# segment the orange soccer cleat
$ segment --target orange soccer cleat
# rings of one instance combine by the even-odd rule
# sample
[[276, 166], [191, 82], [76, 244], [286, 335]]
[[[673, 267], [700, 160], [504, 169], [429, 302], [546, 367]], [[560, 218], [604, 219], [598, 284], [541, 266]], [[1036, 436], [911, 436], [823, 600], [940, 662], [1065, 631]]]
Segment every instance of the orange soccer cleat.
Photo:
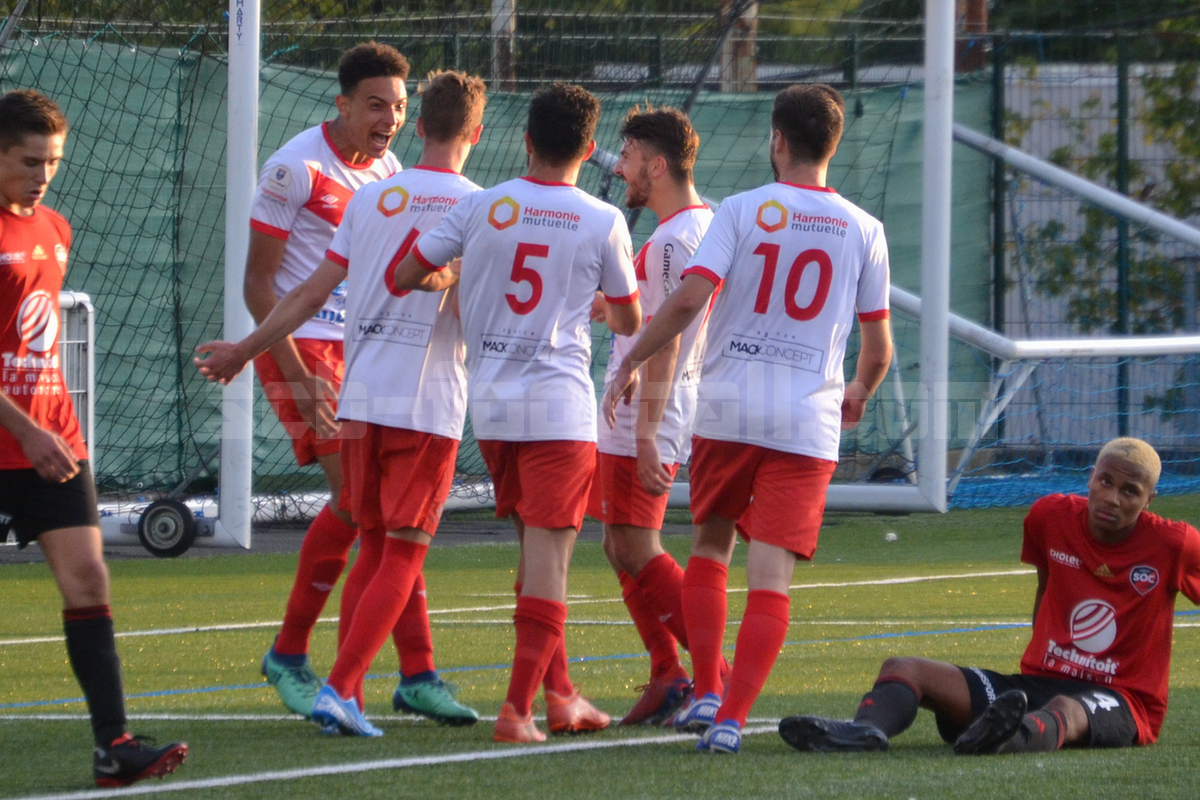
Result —
[[596, 708], [576, 691], [568, 698], [546, 689], [545, 696], [547, 707], [547, 721], [550, 732], [556, 734], [574, 734], [592, 732], [605, 729], [611, 722], [609, 715]]
[[497, 742], [520, 743], [528, 743], [545, 742], [546, 736], [537, 727], [533, 720], [532, 712], [524, 717], [517, 714], [512, 703], [504, 702], [495, 725], [493, 739]]

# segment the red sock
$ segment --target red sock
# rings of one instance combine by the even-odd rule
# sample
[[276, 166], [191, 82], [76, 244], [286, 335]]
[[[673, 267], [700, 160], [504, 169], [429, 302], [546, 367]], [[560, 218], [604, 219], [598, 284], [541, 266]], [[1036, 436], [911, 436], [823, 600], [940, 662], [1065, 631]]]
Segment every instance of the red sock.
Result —
[[393, 637], [399, 657], [401, 674], [407, 677], [436, 670], [433, 655], [433, 648], [426, 601], [426, 590], [423, 574], [418, 574], [408, 600], [393, 631]]
[[312, 522], [302, 542], [297, 571], [279, 634], [273, 649], [280, 655], [302, 655], [308, 652], [310, 635], [331, 592], [345, 567], [349, 550], [358, 534], [357, 528], [344, 522], [326, 505]]
[[375, 575], [362, 594], [351, 628], [339, 651], [327, 683], [342, 697], [348, 697], [357, 689], [376, 655], [397, 623], [423, 565], [428, 546], [388, 537], [384, 546], [383, 558]]
[[[542, 682], [545, 688], [563, 697], [571, 697], [576, 692], [570, 679], [568, 658], [565, 646], [565, 632], [547, 665]], [[523, 584], [516, 581], [514, 588], [519, 603]]]
[[341, 596], [338, 631], [338, 647], [340, 648], [350, 629], [355, 611], [360, 601], [361, 595], [379, 567], [387, 534], [383, 528], [361, 529], [357, 557], [345, 581]]
[[738, 637], [728, 692], [716, 716], [716, 721], [721, 722], [732, 719], [744, 727], [752, 705], [760, 694], [785, 640], [789, 622], [790, 601], [788, 595], [766, 590], [751, 590], [748, 595], [747, 603]]
[[524, 716], [529, 714], [537, 687], [542, 683], [548, 663], [554, 655], [555, 650], [562, 641], [567, 612], [567, 606], [555, 601], [533, 597], [519, 597], [513, 619], [516, 632], [516, 644], [514, 649], [513, 668], [506, 700], [512, 703], [517, 714]]
[[680, 663], [674, 637], [651, 607], [640, 588], [639, 582], [624, 571], [619, 571], [618, 576], [621, 585], [624, 602], [645, 647], [651, 658], [651, 677], [657, 679], [672, 679], [681, 675], [686, 676]]
[[689, 646], [681, 599], [684, 577], [684, 572], [670, 554], [663, 553], [647, 563], [635, 578], [637, 585], [653, 612], [656, 618], [662, 621], [678, 643], [688, 650]]
[[727, 614], [727, 599], [726, 592], [728, 569], [724, 564], [710, 559], [694, 556], [689, 559], [682, 586], [681, 598], [686, 627], [691, 646], [695, 695], [714, 694], [720, 695], [723, 690], [720, 674], [723, 641]]

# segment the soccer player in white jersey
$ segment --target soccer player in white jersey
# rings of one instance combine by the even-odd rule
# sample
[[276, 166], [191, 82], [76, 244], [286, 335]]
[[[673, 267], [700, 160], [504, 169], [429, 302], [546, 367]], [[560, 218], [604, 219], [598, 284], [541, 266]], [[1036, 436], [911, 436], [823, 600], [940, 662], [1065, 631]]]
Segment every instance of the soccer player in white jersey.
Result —
[[[298, 134], [267, 160], [261, 174], [251, 213], [251, 234], [244, 293], [246, 304], [259, 324], [264, 320], [281, 297], [308, 278], [323, 259], [349, 199], [358, 188], [401, 171], [400, 163], [387, 148], [406, 120], [408, 61], [393, 48], [372, 42], [346, 50], [337, 69], [341, 93], [336, 99], [338, 117]], [[289, 435], [299, 465], [320, 464], [332, 496], [313, 522], [302, 545], [296, 575], [278, 637], [263, 659], [262, 671], [290, 711], [308, 716], [321, 682], [308, 663], [309, 636], [345, 566], [358, 532], [347, 514], [337, 508], [342, 482], [334, 403], [343, 372], [344, 290], [339, 287], [310, 320], [254, 361], [264, 391]], [[422, 578], [411, 607], [405, 610], [395, 636], [405, 675], [432, 670], [432, 650]], [[370, 560], [349, 574], [342, 595], [339, 641], [348, 629], [352, 610], [371, 575]], [[414, 695], [415, 710], [436, 716], [436, 707], [425, 708]]]
[[495, 486], [497, 518], [512, 516], [522, 541], [513, 671], [507, 696], [494, 731], [496, 741], [527, 742], [544, 740], [530, 713], [534, 694], [545, 676], [547, 720], [551, 732], [581, 732], [606, 727], [610, 719], [580, 696], [566, 676], [564, 636], [568, 563], [585, 508], [595, 464], [596, 412], [590, 369], [590, 311], [597, 286], [609, 302], [608, 325], [617, 333], [632, 334], [641, 322], [628, 228], [619, 211], [574, 187], [580, 168], [595, 148], [593, 137], [600, 111], [597, 99], [579, 86], [553, 84], [536, 92], [531, 102], [525, 139], [530, 162], [527, 175], [465, 198], [434, 230], [422, 236], [398, 270], [397, 284], [417, 288], [435, 286], [447, 269], [441, 266], [461, 257], [460, 307], [466, 343], [472, 425]]
[[[718, 210], [677, 291], [668, 298], [620, 365], [602, 404], [608, 419], [634, 378], [633, 366], [643, 363], [705, 311], [714, 291], [721, 287], [709, 319], [706, 355], [699, 389], [690, 477], [695, 532], [682, 593], [686, 628], [693, 660], [695, 697], [675, 718], [676, 727], [704, 732], [697, 748], [704, 752], [738, 752], [741, 730], [785, 639], [789, 618], [788, 589], [797, 558], [809, 559], [815, 550], [828, 482], [837, 463], [841, 430], [858, 424], [868, 399], [885, 376], [892, 352], [888, 316], [889, 265], [882, 224], [826, 186], [827, 167], [842, 133], [845, 105], [836, 90], [824, 85], [796, 85], [779, 92], [772, 108], [770, 154], [777, 182], [728, 198]], [[749, 540], [747, 572], [749, 592], [724, 701], [719, 673], [726, 616], [727, 569], [738, 531]], [[845, 344], [857, 313], [862, 343], [853, 380], [843, 383]]]
[[[604, 522], [604, 549], [620, 581], [624, 601], [651, 659], [651, 675], [637, 703], [621, 721], [621, 725], [656, 724], [668, 718], [690, 695], [690, 677], [680, 662], [677, 643], [688, 646], [680, 599], [684, 571], [661, 545], [660, 534], [671, 484], [680, 464], [687, 462], [691, 448], [690, 433], [704, 344], [704, 315], [698, 315], [687, 328], [641, 367], [642, 382], [631, 403], [617, 406], [615, 427], [599, 426], [597, 468], [587, 513]], [[624, 147], [614, 171], [627, 182], [626, 206], [651, 209], [660, 223], [634, 259], [644, 322], [652, 317], [669, 294], [678, 288], [683, 268], [699, 244], [713, 216], [694, 189], [692, 173], [700, 141], [686, 115], [674, 108], [632, 108], [620, 129]], [[615, 336], [607, 376], [611, 377], [636, 339], [632, 337]]]
[[[362, 682], [368, 667], [409, 602], [451, 486], [466, 409], [466, 379], [462, 330], [449, 292], [413, 293], [395, 288], [395, 269], [421, 232], [429, 230], [464, 197], [480, 189], [460, 174], [472, 146], [478, 142], [486, 99], [483, 81], [458, 72], [435, 73], [422, 93], [416, 132], [425, 142], [417, 167], [361, 188], [350, 201], [324, 260], [313, 274], [281, 300], [254, 333], [238, 344], [211, 343], [198, 349], [213, 355], [196, 363], [209, 379], [228, 381], [249, 361], [310, 318], [340, 285], [346, 284], [346, 372], [339, 399], [338, 418], [342, 423], [341, 465], [345, 480], [341, 499], [361, 531], [359, 564], [370, 564], [370, 580], [359, 598], [327, 684], [319, 690], [311, 715], [327, 731], [372, 737], [383, 734], [361, 714]], [[404, 686], [411, 686], [439, 711], [437, 718], [452, 724], [474, 724], [479, 715], [454, 701], [429, 662], [427, 675], [405, 676], [395, 698], [410, 706]]]

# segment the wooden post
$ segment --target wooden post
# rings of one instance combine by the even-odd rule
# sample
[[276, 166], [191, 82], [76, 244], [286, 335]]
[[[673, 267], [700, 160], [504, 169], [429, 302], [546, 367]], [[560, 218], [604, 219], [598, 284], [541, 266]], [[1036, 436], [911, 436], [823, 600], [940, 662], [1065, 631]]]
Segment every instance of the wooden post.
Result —
[[[735, 22], [721, 50], [719, 87], [722, 92], [757, 92], [756, 72], [757, 62], [757, 46], [756, 42], [758, 7], [758, 2], [752, 2]], [[721, 0], [720, 9], [720, 21], [723, 25], [727, 23], [731, 12], [738, 0]]]
[[492, 90], [510, 92], [516, 90], [516, 74], [514, 52], [516, 28], [516, 0], [491, 0], [492, 24]]

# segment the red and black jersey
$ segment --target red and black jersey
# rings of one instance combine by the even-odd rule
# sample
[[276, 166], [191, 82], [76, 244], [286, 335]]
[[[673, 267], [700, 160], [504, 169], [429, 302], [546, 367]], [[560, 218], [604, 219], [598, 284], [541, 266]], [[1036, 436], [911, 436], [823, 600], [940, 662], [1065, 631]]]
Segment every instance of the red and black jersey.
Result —
[[1140, 745], [1156, 741], [1166, 712], [1175, 596], [1181, 592], [1194, 602], [1200, 602], [1200, 532], [1191, 526], [1143, 511], [1130, 537], [1113, 546], [1096, 541], [1088, 529], [1087, 498], [1071, 495], [1052, 495], [1035, 502], [1025, 521], [1022, 560], [1046, 572], [1046, 587], [1034, 622], [1032, 639], [1021, 660], [1021, 673], [1093, 682], [1120, 691], [1128, 701], [1137, 722]]
[[[0, 208], [0, 391], [31, 416], [38, 425], [63, 437], [80, 460], [87, 457], [86, 446], [61, 372], [58, 342], [61, 324], [58, 298], [66, 271], [71, 235], [69, 224], [62, 216], [50, 209], [39, 206], [26, 218]], [[26, 469], [32, 467], [15, 438], [6, 430], [0, 428], [0, 469]]]

